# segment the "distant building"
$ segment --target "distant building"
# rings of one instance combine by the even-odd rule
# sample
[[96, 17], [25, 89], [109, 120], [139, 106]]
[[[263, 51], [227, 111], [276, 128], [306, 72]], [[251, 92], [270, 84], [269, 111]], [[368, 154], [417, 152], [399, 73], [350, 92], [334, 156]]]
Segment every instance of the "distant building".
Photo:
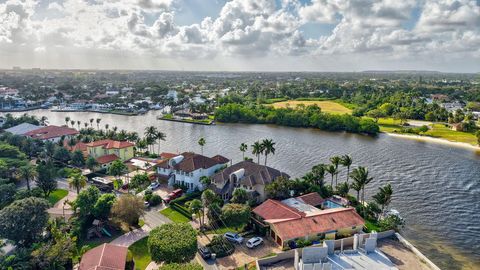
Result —
[[204, 187], [200, 182], [200, 178], [203, 176], [211, 177], [216, 172], [227, 165], [229, 161], [228, 159], [222, 156], [218, 155], [211, 158], [198, 154], [190, 152], [186, 152], [172, 158], [160, 161], [157, 165], [157, 173], [164, 178], [168, 178], [168, 186], [179, 185], [184, 185], [188, 187], [189, 191], [192, 191], [197, 188], [203, 191]]
[[234, 190], [240, 188], [246, 190], [250, 195], [250, 197], [256, 199], [257, 202], [262, 202], [266, 199], [265, 186], [271, 183], [279, 177], [284, 177], [289, 178], [289, 175], [271, 167], [265, 166], [249, 161], [243, 161], [230, 166], [212, 176], [212, 183], [214, 186], [213, 190], [226, 201], [230, 200]]
[[37, 139], [44, 141], [58, 142], [62, 139], [67, 139], [67, 140], [80, 133], [75, 129], [64, 126], [56, 126], [52, 125], [50, 126], [42, 127], [38, 129], [33, 130], [26, 133], [24, 135], [32, 138]]
[[126, 270], [127, 256], [128, 248], [126, 247], [109, 244], [106, 243], [91, 249], [84, 254], [81, 259], [78, 270]]

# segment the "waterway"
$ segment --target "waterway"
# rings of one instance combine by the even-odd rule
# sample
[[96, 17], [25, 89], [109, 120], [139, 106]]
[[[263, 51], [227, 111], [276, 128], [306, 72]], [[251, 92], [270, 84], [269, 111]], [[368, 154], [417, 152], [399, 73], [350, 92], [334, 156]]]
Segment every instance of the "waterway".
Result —
[[[328, 132], [311, 129], [281, 127], [268, 125], [218, 124], [214, 126], [206, 126], [157, 120], [155, 111], [139, 116], [128, 116], [83, 112], [69, 113], [44, 110], [27, 112], [39, 117], [47, 116], [50, 123], [58, 125], [65, 124], [64, 117], [69, 116], [72, 120], [86, 122], [91, 118], [101, 118], [101, 128], [106, 124], [142, 134], [145, 127], [152, 125], [167, 134], [167, 140], [161, 144], [161, 150], [171, 152], [195, 151], [200, 153], [200, 146], [196, 143], [200, 137], [204, 137], [207, 143], [204, 148], [204, 154], [210, 156], [221, 154], [236, 162], [241, 160], [242, 154], [238, 149], [240, 144], [244, 142], [250, 145], [257, 140], [271, 137], [276, 143], [276, 153], [268, 158], [268, 165], [283, 171], [294, 177], [301, 177], [313, 166], [320, 163], [328, 163], [329, 156], [347, 154], [353, 157], [353, 166], [366, 166], [374, 179], [366, 188], [368, 198], [376, 192], [380, 186], [391, 183], [394, 190], [391, 208], [397, 209], [406, 220], [406, 226], [401, 233], [437, 265], [443, 269], [480, 269], [480, 152], [445, 144], [426, 142], [381, 135], [376, 138], [353, 134]], [[346, 178], [346, 168], [341, 168], [339, 180]]]

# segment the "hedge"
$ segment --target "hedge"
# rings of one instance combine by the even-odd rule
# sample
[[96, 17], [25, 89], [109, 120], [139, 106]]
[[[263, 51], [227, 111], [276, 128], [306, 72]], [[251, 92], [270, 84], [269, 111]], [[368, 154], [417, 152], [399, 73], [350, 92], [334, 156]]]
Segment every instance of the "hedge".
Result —
[[191, 220], [192, 218], [192, 213], [187, 209], [184, 207], [183, 207], [177, 203], [170, 203], [169, 206], [174, 210], [178, 212], [184, 216]]

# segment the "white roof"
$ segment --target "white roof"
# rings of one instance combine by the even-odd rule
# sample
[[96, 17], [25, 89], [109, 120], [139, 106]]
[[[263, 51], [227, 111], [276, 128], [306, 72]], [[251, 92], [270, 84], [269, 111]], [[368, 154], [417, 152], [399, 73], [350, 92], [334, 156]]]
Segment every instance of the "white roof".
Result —
[[6, 131], [16, 135], [22, 135], [28, 132], [41, 128], [40, 126], [35, 125], [28, 123], [23, 123], [16, 126], [6, 129]]

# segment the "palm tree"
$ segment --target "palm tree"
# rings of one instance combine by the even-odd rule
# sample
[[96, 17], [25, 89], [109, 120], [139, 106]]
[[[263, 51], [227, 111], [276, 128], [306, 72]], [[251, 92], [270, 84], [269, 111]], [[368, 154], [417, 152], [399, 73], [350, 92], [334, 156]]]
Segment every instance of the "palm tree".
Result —
[[73, 120], [71, 120], [70, 123], [72, 125], [72, 129], [74, 127], [75, 123], [75, 121]]
[[264, 139], [262, 142], [263, 150], [264, 148], [265, 162], [265, 167], [267, 164], [267, 158], [268, 154], [275, 154], [275, 150], [274, 146], [276, 143], [271, 139]]
[[198, 142], [198, 143], [201, 147], [201, 153], [203, 156], [203, 148], [206, 143], [206, 142], [205, 138], [201, 137]]
[[158, 155], [160, 155], [160, 147], [161, 141], [165, 141], [166, 139], [166, 134], [160, 131], [158, 131], [156, 135], [156, 139], [158, 140]]
[[331, 186], [333, 189], [333, 182], [334, 176], [339, 172], [336, 169], [334, 165], [329, 165], [325, 167], [325, 171], [331, 175]]
[[199, 219], [200, 225], [201, 227], [203, 223], [203, 221], [202, 217], [204, 216], [202, 212], [203, 212], [203, 208], [202, 203], [199, 199], [195, 199], [189, 202], [188, 201], [188, 206], [191, 213], [197, 214]]
[[70, 188], [74, 187], [76, 190], [78, 195], [82, 188], [86, 186], [86, 177], [79, 172], [75, 172], [71, 174], [68, 181], [69, 185]]
[[84, 124], [85, 129], [87, 129], [88, 125], [87, 121], [86, 123], [85, 121]]
[[253, 153], [256, 157], [257, 155], [257, 163], [260, 164], [260, 155], [264, 152], [263, 145], [258, 141], [252, 145], [252, 155]]
[[242, 153], [242, 160], [245, 160], [245, 152], [247, 151], [248, 147], [249, 146], [245, 143], [241, 143], [240, 148], [239, 148]]
[[97, 130], [99, 129], [99, 125], [102, 119], [100, 118], [96, 118]]
[[312, 167], [312, 173], [315, 180], [315, 183], [320, 186], [322, 186], [325, 175], [325, 165], [323, 164], [319, 164]]
[[146, 127], [145, 130], [144, 134], [146, 137], [146, 139], [148, 146], [153, 145], [154, 141], [155, 142], [158, 131], [156, 127], [152, 126], [148, 126], [150, 127]]
[[48, 118], [46, 116], [42, 116], [39, 121], [40, 123], [40, 125], [45, 126], [49, 125], [48, 124]]
[[385, 207], [389, 207], [387, 206], [391, 203], [393, 191], [391, 186], [389, 182], [386, 186], [382, 187], [379, 188], [379, 192], [373, 196], [373, 198], [377, 204], [381, 205], [382, 214], [383, 212]]
[[93, 123], [95, 119], [91, 118], [90, 120], [89, 118], [90, 126], [93, 127]]
[[80, 129], [81, 121], [77, 121], [77, 125], [79, 131]]
[[359, 195], [362, 188], [361, 184], [358, 182], [354, 180], [350, 185], [350, 188], [354, 189], [357, 193], [357, 197], [356, 195], [357, 201], [359, 201]]
[[26, 180], [27, 185], [27, 189], [30, 190], [30, 180], [32, 180], [37, 176], [37, 172], [34, 166], [30, 165], [27, 165], [20, 167], [17, 172], [18, 176], [19, 179], [23, 179]]
[[347, 167], [347, 178], [346, 182], [348, 185], [350, 171], [350, 167], [352, 164], [353, 160], [352, 160], [351, 156], [347, 155], [343, 155], [341, 159], [341, 164], [346, 167]]
[[361, 166], [352, 171], [351, 176], [354, 181], [358, 183], [359, 186], [361, 186], [362, 192], [362, 205], [365, 201], [365, 186], [373, 180], [373, 177], [369, 177], [368, 172], [368, 171], [365, 167], [361, 167]]
[[337, 186], [338, 182], [337, 180], [338, 176], [338, 167], [341, 162], [341, 157], [337, 156], [334, 156], [330, 158], [331, 163], [335, 166], [335, 169], [337, 172], [335, 176], [335, 186]]
[[105, 124], [105, 130], [107, 130], [108, 132], [109, 128], [109, 124]]
[[67, 127], [68, 125], [68, 124], [70, 121], [70, 117], [66, 116], [68, 117], [65, 117], [65, 121]]

